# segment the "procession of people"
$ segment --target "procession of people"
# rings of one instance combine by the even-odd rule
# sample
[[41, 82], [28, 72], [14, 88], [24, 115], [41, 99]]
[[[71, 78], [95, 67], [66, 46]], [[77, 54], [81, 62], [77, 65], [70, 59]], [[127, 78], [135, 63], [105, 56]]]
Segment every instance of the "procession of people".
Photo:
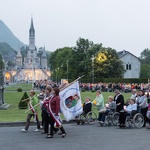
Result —
[[[46, 138], [53, 138], [53, 136], [58, 130], [62, 131], [59, 133], [63, 139], [66, 135], [66, 133], [62, 125], [60, 115], [60, 101], [59, 92], [59, 88], [56, 87], [52, 88], [51, 86], [47, 86], [44, 93], [44, 91], [37, 96], [35, 96], [35, 93], [32, 89], [30, 92], [30, 97], [27, 101], [29, 106], [28, 117], [27, 115], [26, 126], [20, 131], [25, 132], [27, 132], [30, 124], [31, 117], [34, 117], [34, 121], [37, 122], [37, 129], [34, 130], [35, 132], [40, 131], [40, 125], [38, 117], [37, 107], [35, 107], [38, 103], [41, 107], [41, 118], [42, 116], [41, 129], [42, 127], [44, 131], [40, 133], [47, 134]], [[40, 99], [40, 103], [39, 104], [38, 98]], [[34, 99], [33, 97], [34, 95]], [[50, 126], [50, 130], [49, 128]]]
[[[34, 90], [30, 90], [30, 97], [27, 101], [29, 108], [27, 112], [28, 113], [25, 127], [20, 131], [25, 132], [27, 132], [29, 128], [31, 118], [33, 117], [35, 122], [37, 123], [37, 128], [33, 131], [37, 132], [41, 131], [42, 134], [46, 134], [46, 138], [53, 138], [56, 133], [62, 137], [63, 139], [66, 135], [66, 132], [62, 124], [62, 120], [60, 116], [61, 111], [60, 102], [61, 102], [60, 91], [61, 88], [55, 85], [56, 84], [51, 85], [47, 84], [48, 85], [45, 85], [44, 89], [42, 88], [40, 93], [36, 94]], [[150, 129], [150, 104], [148, 104], [148, 98], [144, 90], [139, 89], [141, 90], [132, 89], [131, 93], [131, 97], [125, 101], [124, 98], [123, 94], [121, 93], [119, 89], [114, 90], [115, 96], [110, 95], [109, 97], [108, 95], [108, 103], [105, 104], [104, 98], [102, 93], [101, 90], [97, 90], [95, 99], [91, 101], [91, 98], [87, 96], [85, 102], [82, 107], [82, 112], [85, 116], [88, 112], [92, 111], [92, 107], [97, 107], [98, 117], [97, 123], [105, 124], [105, 118], [108, 114], [110, 112], [118, 112], [119, 114], [118, 126], [121, 128], [125, 128], [126, 127], [125, 123], [126, 117], [131, 115], [135, 111], [142, 114], [144, 121], [143, 127], [147, 126], [146, 125], [146, 121], [148, 124], [146, 129]], [[74, 106], [75, 105], [70, 105], [73, 107], [67, 107], [71, 100], [76, 106], [80, 97], [77, 93], [74, 96], [68, 97], [66, 103], [66, 107], [68, 110], [73, 108]], [[41, 114], [38, 113], [37, 105], [41, 107]], [[38, 115], [41, 115], [41, 126], [39, 120]], [[62, 86], [64, 90], [64, 88], [69, 87], [67, 86]], [[84, 120], [83, 122], [82, 120], [82, 124], [85, 124]], [[79, 120], [77, 124], [80, 124]], [[76, 98], [74, 100], [74, 97], [78, 97]], [[76, 117], [75, 115], [74, 118]]]

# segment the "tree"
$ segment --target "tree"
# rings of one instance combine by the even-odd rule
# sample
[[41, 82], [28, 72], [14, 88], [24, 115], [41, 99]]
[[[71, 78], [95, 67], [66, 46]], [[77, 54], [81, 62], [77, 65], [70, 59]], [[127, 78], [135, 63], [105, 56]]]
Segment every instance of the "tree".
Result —
[[55, 81], [56, 81], [61, 78], [66, 78], [68, 75], [69, 79], [75, 79], [80, 76], [84, 75], [85, 78], [91, 78], [92, 76], [92, 56], [93, 54], [95, 58], [94, 63], [94, 69], [95, 75], [93, 75], [97, 78], [112, 78], [123, 77], [124, 71], [124, 69], [123, 62], [119, 60], [118, 54], [117, 54], [116, 50], [109, 48], [104, 48], [101, 43], [99, 44], [95, 44], [87, 39], [81, 38], [79, 38], [76, 43], [76, 46], [72, 48], [66, 47], [55, 50], [57, 51], [52, 52], [50, 56], [49, 63], [51, 66], [52, 76]]
[[0, 69], [3, 69], [4, 67], [4, 63], [2, 59], [2, 56], [0, 54]]
[[141, 64], [141, 72], [140, 77], [143, 78], [150, 78], [150, 65], [148, 64]]
[[141, 63], [145, 64], [149, 64], [150, 66], [150, 49], [146, 48], [148, 49], [144, 49], [141, 53], [140, 60], [141, 58]]
[[141, 53], [140, 59], [141, 61], [141, 70], [140, 77], [143, 78], [150, 78], [150, 60], [149, 62], [150, 58], [150, 49], [146, 48], [148, 49], [144, 49]]
[[28, 107], [27, 101], [23, 101], [23, 102], [21, 101], [29, 98], [29, 97], [27, 93], [25, 91], [18, 105], [18, 108], [21, 109], [27, 109]]
[[92, 55], [96, 54], [101, 48], [102, 46], [102, 44], [95, 44], [91, 41], [87, 40], [89, 39], [79, 38], [76, 43], [76, 45], [73, 49], [73, 64], [72, 62], [74, 70], [73, 71], [74, 76], [76, 79], [79, 75], [80, 76], [84, 75], [86, 77], [90, 77], [91, 73], [91, 61]]
[[6, 70], [9, 69], [7, 70], [11, 70], [11, 68], [15, 67], [15, 63], [12, 61], [8, 61], [7, 64], [8, 69], [7, 67]]
[[[51, 67], [52, 77], [53, 80], [56, 81], [59, 79], [63, 78], [67, 78], [67, 73], [69, 77], [71, 76], [71, 65], [72, 65], [70, 61], [72, 57], [72, 49], [68, 47], [64, 47], [64, 48], [57, 49], [56, 51], [52, 52], [49, 59], [49, 63]], [[68, 72], [67, 71], [67, 60], [68, 62], [69, 67]]]
[[98, 78], [119, 78], [123, 77], [124, 71], [125, 71], [124, 69], [123, 62], [120, 60], [119, 59], [118, 55], [116, 51], [116, 50], [109, 48], [102, 48], [98, 53], [95, 58], [94, 63], [95, 77]]

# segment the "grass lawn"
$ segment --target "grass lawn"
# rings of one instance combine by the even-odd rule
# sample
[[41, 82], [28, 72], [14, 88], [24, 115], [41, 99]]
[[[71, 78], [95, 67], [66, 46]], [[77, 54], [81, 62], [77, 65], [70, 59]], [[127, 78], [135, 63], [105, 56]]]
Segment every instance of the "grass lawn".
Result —
[[[25, 114], [26, 109], [18, 109], [18, 104], [22, 97], [24, 93], [25, 92], [10, 92], [6, 91], [4, 94], [4, 99], [6, 103], [10, 104], [10, 106], [8, 110], [0, 110], [0, 122], [14, 122], [25, 121], [26, 119], [27, 114]], [[90, 100], [94, 100], [95, 96], [96, 93], [90, 92], [81, 92], [82, 103], [83, 101], [84, 103], [86, 96], [88, 96], [92, 99]], [[114, 95], [113, 91], [112, 93], [108, 92], [103, 92], [104, 100], [105, 98], [105, 104], [107, 101], [107, 97], [111, 95], [115, 96]], [[125, 100], [130, 97], [131, 93], [123, 93]], [[93, 106], [93, 111], [97, 112], [96, 109], [97, 108]], [[40, 111], [40, 107], [39, 110], [39, 118], [41, 119]], [[28, 94], [29, 96], [29, 93]]]
[[18, 88], [22, 88], [23, 91], [30, 91], [32, 88], [32, 83], [25, 83], [21, 84], [17, 84], [6, 86], [5, 89], [7, 91], [17, 91]]

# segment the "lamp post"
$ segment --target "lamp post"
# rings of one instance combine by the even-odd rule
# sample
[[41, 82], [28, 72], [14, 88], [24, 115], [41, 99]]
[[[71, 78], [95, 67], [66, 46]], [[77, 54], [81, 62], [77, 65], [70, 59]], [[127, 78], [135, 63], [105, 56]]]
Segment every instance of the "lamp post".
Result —
[[33, 60], [31, 58], [32, 66], [33, 75], [32, 78], [32, 89], [34, 89], [35, 76], [35, 64]]
[[58, 77], [59, 67], [55, 69], [56, 75], [56, 82], [58, 85], [59, 79]]
[[66, 61], [67, 69], [67, 82], [68, 80], [68, 60]]
[[57, 82], [57, 69], [55, 69], [56, 77], [56, 84]]
[[4, 67], [5, 67], [4, 74], [4, 83], [6, 83], [6, 77], [5, 77], [8, 65], [8, 61], [5, 62], [3, 59]]
[[91, 59], [92, 61], [92, 83], [94, 83], [94, 60], [95, 58], [93, 54]]

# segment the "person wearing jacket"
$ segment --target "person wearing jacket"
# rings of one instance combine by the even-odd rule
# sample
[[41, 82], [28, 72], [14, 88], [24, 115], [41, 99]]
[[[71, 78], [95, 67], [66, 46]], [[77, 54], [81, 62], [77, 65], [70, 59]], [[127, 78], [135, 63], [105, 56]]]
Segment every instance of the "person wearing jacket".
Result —
[[124, 108], [123, 109], [124, 103], [124, 97], [123, 96], [117, 88], [114, 92], [115, 92], [115, 95], [114, 100], [116, 103], [116, 112], [119, 112], [123, 110]]
[[110, 112], [115, 112], [116, 110], [116, 103], [112, 100], [114, 100], [114, 97], [112, 96], [108, 96], [108, 102], [106, 105], [105, 103], [106, 111], [104, 114], [104, 120], [105, 122], [105, 118], [109, 113]]
[[43, 118], [42, 122], [43, 120], [44, 132], [41, 133], [45, 133], [48, 134], [49, 132], [49, 123], [50, 125], [49, 119], [49, 115], [47, 110], [49, 101], [49, 98], [53, 95], [51, 93], [52, 89], [51, 86], [47, 86], [45, 90], [45, 94], [43, 98], [44, 99], [40, 101], [40, 103], [42, 111], [42, 120]]
[[97, 107], [98, 113], [99, 111], [98, 122], [103, 123], [104, 123], [104, 119], [105, 119], [103, 114], [106, 112], [101, 112], [101, 110], [103, 110], [105, 108], [104, 103], [104, 98], [100, 90], [97, 90], [96, 93], [96, 97], [93, 101], [92, 104]]
[[49, 106], [50, 122], [50, 126], [51, 124], [50, 129], [50, 134], [46, 137], [49, 138], [53, 138], [53, 135], [55, 131], [54, 126], [54, 124], [56, 129], [56, 127], [59, 128], [62, 133], [62, 135], [61, 133], [63, 139], [66, 135], [66, 133], [61, 123], [60, 117], [59, 116], [60, 108], [60, 104], [59, 89], [57, 88], [53, 88], [52, 92], [53, 96], [53, 97], [50, 98], [49, 102]]
[[125, 123], [126, 117], [131, 115], [132, 111], [137, 111], [137, 104], [136, 104], [134, 99], [130, 99], [130, 104], [120, 112], [119, 121], [120, 124], [119, 127], [125, 127]]
[[146, 116], [146, 120], [148, 124], [147, 129], [150, 129], [150, 102], [148, 105], [147, 115]]
[[144, 119], [144, 123], [143, 128], [145, 126], [146, 120], [146, 114], [148, 109], [147, 96], [145, 95], [145, 91], [141, 90], [139, 92], [139, 96], [137, 97], [136, 102], [138, 107], [138, 111], [143, 115]]
[[36, 95], [34, 90], [31, 90], [30, 93], [30, 97], [28, 103], [28, 104], [30, 111], [28, 113], [27, 117], [26, 124], [25, 128], [20, 131], [24, 132], [28, 131], [28, 130], [30, 123], [31, 118], [33, 117], [35, 122], [37, 123], [37, 129], [34, 130], [35, 132], [40, 131], [40, 123], [38, 117], [38, 112], [37, 107], [33, 107], [38, 104], [38, 99], [37, 95]]

